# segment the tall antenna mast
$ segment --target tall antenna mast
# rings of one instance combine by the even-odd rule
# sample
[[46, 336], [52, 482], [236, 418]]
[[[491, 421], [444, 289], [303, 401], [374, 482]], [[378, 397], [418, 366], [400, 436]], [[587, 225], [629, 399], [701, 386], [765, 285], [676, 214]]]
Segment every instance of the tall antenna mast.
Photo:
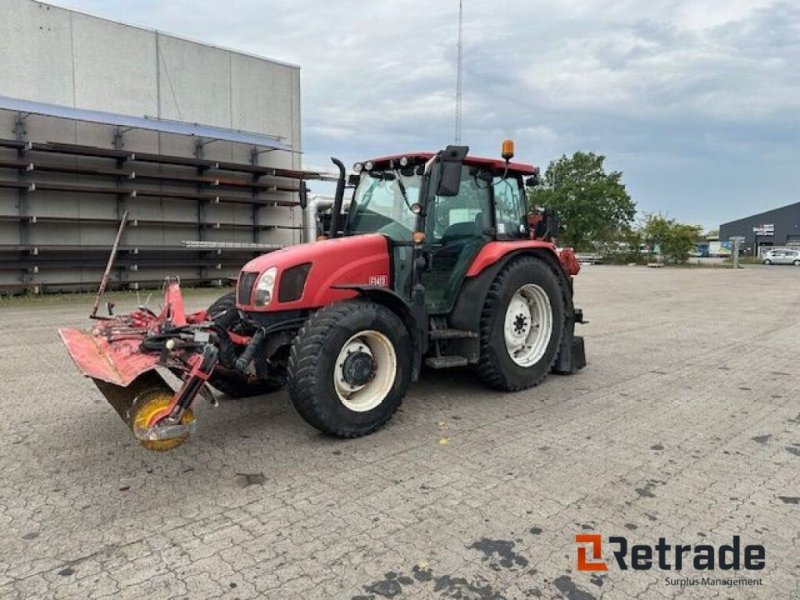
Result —
[[459, 0], [458, 36], [457, 59], [456, 105], [455, 106], [455, 144], [461, 144], [462, 124], [462, 100], [463, 66], [463, 0]]

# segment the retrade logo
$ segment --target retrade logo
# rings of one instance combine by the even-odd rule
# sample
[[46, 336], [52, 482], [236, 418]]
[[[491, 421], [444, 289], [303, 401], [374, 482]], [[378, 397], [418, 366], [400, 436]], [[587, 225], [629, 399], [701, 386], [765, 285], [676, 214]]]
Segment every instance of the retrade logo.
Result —
[[577, 553], [577, 570], [586, 572], [607, 571], [608, 567], [602, 559], [602, 536], [599, 534], [575, 534], [575, 540], [577, 544], [590, 544], [592, 561], [587, 559], [587, 546], [578, 546]]
[[[739, 536], [733, 536], [731, 543], [717, 547], [709, 544], [671, 544], [662, 536], [655, 545], [643, 544], [629, 544], [628, 539], [622, 536], [609, 536], [608, 541], [613, 559], [620, 570], [649, 570], [653, 569], [681, 571], [685, 566], [699, 571], [730, 570], [734, 571], [747, 570], [761, 571], [766, 567], [766, 550], [762, 544], [751, 544], [743, 546]], [[609, 566], [604, 558], [602, 538], [601, 534], [575, 534], [575, 541], [577, 545], [577, 570], [582, 572], [607, 571]]]

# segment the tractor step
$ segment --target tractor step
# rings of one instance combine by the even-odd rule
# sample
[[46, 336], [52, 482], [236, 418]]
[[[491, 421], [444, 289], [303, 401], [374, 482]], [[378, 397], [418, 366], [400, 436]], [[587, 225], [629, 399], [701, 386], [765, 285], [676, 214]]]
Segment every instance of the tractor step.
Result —
[[425, 364], [430, 367], [436, 369], [443, 369], [447, 368], [467, 366], [469, 362], [466, 357], [454, 355], [448, 356], [430, 357], [425, 360]]
[[434, 340], [445, 340], [458, 339], [477, 338], [479, 333], [473, 331], [454, 329], [434, 329], [429, 332], [429, 339]]

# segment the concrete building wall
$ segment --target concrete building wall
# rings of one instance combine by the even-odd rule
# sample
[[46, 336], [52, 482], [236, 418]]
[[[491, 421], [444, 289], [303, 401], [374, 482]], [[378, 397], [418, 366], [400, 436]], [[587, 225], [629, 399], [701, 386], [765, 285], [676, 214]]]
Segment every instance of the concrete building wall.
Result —
[[0, 95], [93, 110], [177, 120], [280, 136], [296, 150], [300, 150], [299, 127], [299, 67], [272, 61], [63, 9], [32, 0], [4, 0], [0, 4], [0, 58], [3, 76], [0, 80]]
[[[300, 79], [298, 67], [90, 16], [32, 0], [1, 0], [0, 11], [0, 96], [83, 109], [188, 122], [280, 137], [293, 151], [267, 151], [258, 154], [258, 164], [289, 169], [301, 168]], [[248, 206], [221, 203], [206, 205], [204, 220], [228, 223], [228, 227], [198, 229], [198, 203], [166, 198], [135, 199], [124, 202], [133, 219], [187, 222], [144, 225], [130, 228], [123, 239], [128, 245], [176, 246], [184, 239], [289, 244], [301, 241], [302, 212], [299, 208], [264, 205], [254, 211]], [[34, 142], [53, 142], [112, 148], [115, 130], [113, 126], [30, 114], [25, 120], [25, 138]], [[119, 214], [116, 195], [42, 192], [31, 193], [26, 201], [31, 215], [113, 219]], [[54, 243], [101, 247], [111, 245], [115, 232], [113, 225], [87, 222], [67, 224], [40, 223], [28, 228], [30, 244]], [[195, 156], [197, 138], [140, 129], [124, 132], [124, 150], [187, 157]], [[11, 219], [21, 211], [18, 190], [0, 187], [0, 251], [22, 242], [20, 226]], [[203, 159], [250, 163], [252, 146], [215, 140], [202, 146]], [[49, 180], [76, 185], [98, 183], [92, 176], [37, 172], [37, 181]], [[0, 139], [14, 139], [17, 114], [0, 109]], [[108, 160], [77, 156], [63, 156], [51, 159], [82, 167], [109, 166]], [[186, 174], [188, 169], [164, 165], [136, 165], [137, 172], [157, 171], [164, 174]], [[296, 200], [298, 195], [283, 191], [269, 196], [277, 200]], [[0, 160], [14, 160], [16, 152], [0, 148]], [[0, 270], [0, 286], [19, 276]], [[186, 186], [150, 182], [164, 190], [181, 189]], [[13, 172], [0, 169], [0, 180], [18, 176]], [[91, 270], [84, 278], [91, 281], [97, 270]], [[266, 223], [276, 228], [246, 227]], [[235, 276], [234, 268], [220, 275]]]

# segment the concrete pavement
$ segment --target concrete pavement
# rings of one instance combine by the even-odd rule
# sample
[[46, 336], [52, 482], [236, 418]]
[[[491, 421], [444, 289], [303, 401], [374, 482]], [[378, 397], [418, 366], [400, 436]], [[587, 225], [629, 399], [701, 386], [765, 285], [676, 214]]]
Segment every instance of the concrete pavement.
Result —
[[[86, 326], [89, 298], [0, 304], [0, 374], [6, 391], [0, 402], [0, 598], [228, 598], [323, 599], [444, 598], [481, 599], [570, 598], [792, 598], [800, 589], [800, 414], [797, 340], [800, 335], [800, 272], [790, 269], [657, 269], [593, 266], [585, 268], [576, 281], [576, 299], [590, 323], [582, 328], [590, 365], [574, 377], [552, 377], [536, 389], [507, 395], [482, 388], [469, 371], [425, 373], [389, 427], [367, 438], [345, 441], [324, 438], [295, 415], [284, 392], [247, 400], [222, 399], [218, 410], [200, 403], [198, 431], [189, 444], [169, 454], [142, 450], [90, 381], [80, 378], [55, 333], [59, 326]], [[757, 572], [622, 570], [613, 562], [606, 539], [616, 534], [635, 544], [655, 544], [661, 536], [673, 543], [723, 545], [738, 534], [743, 544], [763, 544], [767, 567]], [[576, 533], [602, 534], [607, 572], [576, 571]], [[702, 577], [761, 579], [761, 586], [692, 585], [687, 580]], [[213, 300], [213, 292], [192, 293], [190, 303], [200, 308]], [[130, 299], [118, 302], [119, 312], [133, 305]]]

